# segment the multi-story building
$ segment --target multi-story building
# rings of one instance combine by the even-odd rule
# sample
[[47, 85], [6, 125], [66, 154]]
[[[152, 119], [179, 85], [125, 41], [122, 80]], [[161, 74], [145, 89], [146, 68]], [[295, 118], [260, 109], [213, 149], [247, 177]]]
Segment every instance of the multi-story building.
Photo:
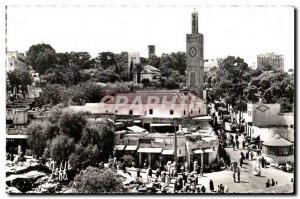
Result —
[[278, 71], [279, 70], [283, 71], [284, 69], [284, 56], [282, 55], [278, 55], [274, 53], [264, 53], [266, 54], [261, 54], [257, 55], [257, 67], [258, 69], [262, 69], [267, 66], [271, 66], [272, 70]]
[[7, 52], [6, 61], [6, 72], [8, 72], [17, 69], [24, 69], [26, 68], [25, 61], [25, 55], [22, 53], [17, 52], [19, 51], [9, 51]]

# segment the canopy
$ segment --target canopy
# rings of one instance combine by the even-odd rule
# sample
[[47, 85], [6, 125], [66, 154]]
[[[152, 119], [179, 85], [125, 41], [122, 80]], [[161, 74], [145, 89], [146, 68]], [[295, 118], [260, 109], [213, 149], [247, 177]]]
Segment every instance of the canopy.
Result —
[[273, 138], [262, 143], [262, 145], [269, 146], [279, 146], [277, 147], [285, 146], [289, 146], [293, 145], [293, 143], [283, 138], [281, 135], [277, 134], [273, 137]]
[[136, 151], [138, 147], [137, 145], [127, 145], [125, 149], [125, 151]]
[[161, 153], [162, 152], [162, 148], [139, 148], [138, 151], [140, 153]]
[[141, 123], [141, 120], [134, 120], [133, 123]]
[[201, 154], [205, 152], [201, 149], [198, 149], [192, 152], [195, 154]]
[[171, 124], [169, 123], [154, 123], [150, 124], [150, 127], [154, 127], [167, 126], [171, 126]]
[[208, 116], [202, 116], [193, 118], [193, 120], [201, 120], [199, 121], [204, 120], [212, 120], [212, 118], [209, 114]]
[[134, 133], [139, 133], [146, 132], [146, 130], [145, 129], [138, 126], [134, 126], [136, 125], [129, 127], [126, 128], [129, 129], [131, 131], [136, 132]]
[[115, 150], [119, 150], [120, 151], [124, 150], [125, 146], [126, 145], [115, 145]]
[[27, 139], [27, 135], [24, 135], [18, 134], [16, 135], [6, 135], [6, 138], [9, 139]]
[[162, 151], [162, 155], [174, 155], [174, 150], [168, 150], [166, 149]]
[[205, 149], [204, 152], [207, 153], [212, 153], [214, 151], [211, 149]]

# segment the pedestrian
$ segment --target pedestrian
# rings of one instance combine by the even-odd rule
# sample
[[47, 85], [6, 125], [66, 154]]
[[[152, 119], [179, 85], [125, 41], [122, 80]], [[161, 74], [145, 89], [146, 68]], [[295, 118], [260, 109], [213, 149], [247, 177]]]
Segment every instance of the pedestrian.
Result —
[[224, 191], [224, 193], [229, 193], [229, 189], [228, 186], [225, 186]]
[[137, 178], [141, 177], [140, 173], [140, 169], [138, 169], [137, 172]]
[[157, 167], [156, 172], [156, 177], [158, 178], [159, 177], [161, 172], [159, 167]]
[[275, 186], [275, 182], [273, 178], [271, 181], [272, 181], [271, 184], [271, 186]]
[[250, 160], [253, 160], [253, 153], [254, 152], [250, 151]]
[[235, 137], [236, 140], [238, 140], [238, 134], [236, 134]]
[[233, 146], [233, 150], [235, 150], [235, 142], [233, 140], [232, 144]]
[[245, 141], [243, 139], [242, 144], [243, 149], [245, 149]]
[[269, 188], [270, 186], [270, 180], [268, 179], [266, 183], [266, 188]]
[[234, 170], [233, 175], [233, 179], [235, 183], [236, 181], [236, 175], [235, 177], [236, 173]]
[[206, 192], [206, 189], [203, 185], [201, 188], [201, 192], [204, 193]]
[[201, 165], [200, 170], [200, 176], [203, 176], [203, 165]]
[[148, 165], [147, 158], [144, 162], [144, 168], [147, 169]]
[[239, 149], [239, 142], [240, 141], [236, 140], [236, 148]]
[[210, 186], [210, 189], [213, 193], [214, 189], [214, 184], [212, 180], [210, 178], [210, 184], [209, 182]]
[[244, 158], [240, 157], [240, 167], [242, 167], [243, 163], [243, 159]]
[[240, 169], [238, 167], [237, 170], [238, 184], [240, 181]]

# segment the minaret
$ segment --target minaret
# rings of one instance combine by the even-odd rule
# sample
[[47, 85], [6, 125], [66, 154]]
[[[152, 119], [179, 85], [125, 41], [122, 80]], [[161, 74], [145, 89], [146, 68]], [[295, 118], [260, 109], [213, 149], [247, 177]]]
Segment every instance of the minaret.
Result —
[[190, 90], [194, 91], [200, 95], [201, 96], [202, 96], [204, 87], [204, 75], [203, 42], [203, 35], [199, 33], [198, 32], [198, 14], [194, 9], [194, 11], [191, 16], [192, 18], [191, 23], [192, 29], [192, 33], [186, 35], [186, 52], [187, 56], [186, 77], [186, 85]]

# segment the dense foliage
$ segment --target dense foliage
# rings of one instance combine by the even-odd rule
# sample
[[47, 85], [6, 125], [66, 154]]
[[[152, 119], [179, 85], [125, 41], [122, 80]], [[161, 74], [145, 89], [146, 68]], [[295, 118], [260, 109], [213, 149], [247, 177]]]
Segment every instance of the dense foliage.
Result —
[[11, 71], [7, 73], [7, 85], [6, 89], [10, 91], [12, 92], [10, 93], [19, 93], [20, 91], [23, 93], [27, 93], [28, 91], [27, 86], [32, 84], [33, 80], [30, 73], [28, 71], [15, 69], [16, 70]]
[[106, 120], [100, 123], [95, 124], [87, 120], [87, 113], [80, 112], [76, 112], [66, 109], [61, 110], [61, 107], [54, 107], [50, 112], [49, 117], [43, 122], [36, 123], [35, 121], [28, 126], [28, 144], [33, 154], [38, 157], [42, 156], [46, 158], [49, 157], [59, 163], [69, 161], [71, 168], [77, 171], [84, 169], [89, 165], [96, 166], [102, 161], [107, 161], [110, 156], [113, 152], [114, 144], [114, 134], [112, 125]]
[[213, 89], [209, 94], [210, 100], [224, 98], [226, 102], [231, 104], [238, 110], [245, 110], [246, 104], [250, 102], [257, 103], [261, 97], [262, 103], [280, 103], [282, 106], [282, 111], [288, 112], [293, 110], [294, 96], [294, 77], [283, 71], [271, 71], [266, 66], [264, 70], [256, 69], [257, 70], [250, 69], [243, 59], [230, 56], [221, 62], [219, 68], [213, 68], [205, 74], [205, 78], [206, 86]]
[[101, 169], [93, 167], [89, 167], [84, 170], [81, 171], [75, 178], [73, 184], [73, 188], [79, 193], [117, 193], [124, 192], [121, 179], [113, 170], [109, 169]]

